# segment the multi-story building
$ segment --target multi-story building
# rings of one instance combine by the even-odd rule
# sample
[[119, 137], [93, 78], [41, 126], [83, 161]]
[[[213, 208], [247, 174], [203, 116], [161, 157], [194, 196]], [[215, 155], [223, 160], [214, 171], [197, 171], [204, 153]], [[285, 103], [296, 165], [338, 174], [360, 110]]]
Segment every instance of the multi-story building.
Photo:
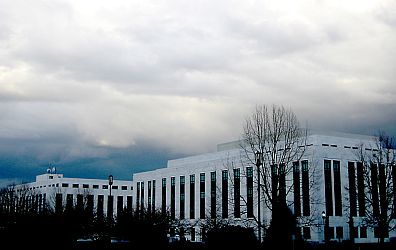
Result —
[[100, 216], [116, 216], [118, 212], [125, 208], [132, 211], [132, 196], [133, 188], [132, 181], [116, 180], [109, 176], [110, 180], [94, 179], [67, 178], [53, 170], [50, 169], [44, 174], [36, 176], [36, 181], [34, 182], [18, 185], [15, 187], [16, 209], [34, 209], [40, 212], [45, 209], [51, 209], [55, 212], [69, 208], [88, 208], [93, 212]]
[[[156, 209], [169, 212], [172, 219], [182, 225], [188, 225], [189, 229], [185, 231], [187, 238], [193, 241], [199, 241], [203, 239], [209, 219], [225, 220], [229, 223], [257, 229], [256, 219], [260, 218], [261, 225], [268, 226], [272, 215], [261, 198], [258, 202], [257, 165], [242, 160], [244, 152], [240, 146], [240, 142], [232, 142], [218, 145], [217, 152], [202, 154], [168, 161], [167, 168], [133, 174], [135, 205], [135, 209], [151, 210]], [[361, 160], [359, 154], [363, 150], [365, 154], [375, 155], [379, 150], [376, 146], [374, 137], [362, 135], [337, 133], [327, 133], [317, 132], [308, 136], [304, 155], [297, 161], [291, 161], [293, 171], [285, 177], [285, 185], [293, 185], [292, 191], [287, 193], [287, 203], [290, 209], [299, 220], [298, 228], [303, 238], [308, 241], [324, 243], [325, 239], [341, 241], [348, 240], [353, 237], [354, 242], [359, 243], [377, 242], [378, 238], [377, 231], [365, 224], [366, 209], [371, 209], [366, 200], [364, 194], [369, 189], [364, 184]], [[396, 236], [395, 232], [390, 232], [385, 237], [386, 241]], [[258, 204], [260, 204], [260, 216], [258, 216]], [[265, 229], [262, 233], [265, 237]], [[396, 171], [393, 178], [396, 178]]]

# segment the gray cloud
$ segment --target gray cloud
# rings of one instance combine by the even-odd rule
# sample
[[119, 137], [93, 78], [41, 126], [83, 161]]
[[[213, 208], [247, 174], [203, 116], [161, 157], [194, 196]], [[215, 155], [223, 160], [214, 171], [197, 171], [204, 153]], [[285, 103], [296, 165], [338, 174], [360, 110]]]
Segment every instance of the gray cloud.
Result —
[[[239, 138], [244, 117], [250, 113], [255, 104], [275, 103], [293, 107], [303, 124], [308, 123], [310, 127], [361, 133], [371, 133], [384, 128], [395, 135], [396, 72], [394, 68], [396, 55], [395, 6], [391, 1], [330, 1], [285, 3], [277, 1], [247, 3], [242, 1], [208, 1], [190, 2], [182, 1], [152, 2], [116, 1], [74, 2], [56, 1], [32, 3], [5, 0], [0, 3], [0, 150], [6, 154], [2, 162], [20, 169], [22, 164], [33, 169], [48, 161], [56, 161], [81, 174], [79, 166], [91, 173], [102, 168], [118, 168], [118, 163], [128, 165], [125, 150], [132, 148], [144, 154], [146, 149], [153, 148], [163, 159], [214, 150], [217, 143]], [[138, 157], [142, 166], [149, 166], [149, 158]], [[8, 178], [10, 171], [0, 170], [0, 177]], [[14, 152], [19, 152], [25, 160], [15, 160]]]

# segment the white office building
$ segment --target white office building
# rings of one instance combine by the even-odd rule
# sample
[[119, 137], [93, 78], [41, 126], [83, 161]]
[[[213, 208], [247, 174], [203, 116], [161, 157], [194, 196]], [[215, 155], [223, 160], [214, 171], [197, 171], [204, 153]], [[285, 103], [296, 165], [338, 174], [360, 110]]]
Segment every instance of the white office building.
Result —
[[16, 209], [34, 209], [40, 212], [46, 209], [52, 209], [56, 212], [61, 209], [64, 210], [70, 208], [77, 209], [81, 208], [88, 209], [100, 216], [117, 216], [119, 211], [126, 208], [132, 211], [132, 194], [133, 190], [132, 181], [116, 180], [109, 176], [110, 179], [95, 179], [67, 178], [53, 170], [50, 169], [44, 174], [36, 176], [36, 181], [34, 182], [18, 185], [15, 187], [16, 195]]
[[[189, 225], [189, 229], [185, 231], [187, 239], [194, 241], [201, 241], [204, 236], [205, 224], [209, 219], [223, 219], [232, 224], [255, 228], [258, 209], [256, 168], [255, 164], [246, 164], [241, 161], [242, 150], [238, 141], [218, 145], [216, 152], [177, 159], [168, 161], [167, 168], [133, 174], [134, 192], [134, 208], [149, 210], [157, 209], [169, 212], [170, 216], [181, 225]], [[328, 216], [328, 239], [338, 241], [349, 240], [352, 236], [356, 243], [378, 242], [376, 231], [362, 223], [367, 205], [363, 195], [367, 190], [362, 183], [361, 165], [357, 152], [362, 149], [369, 154], [374, 154], [378, 151], [371, 136], [337, 133], [327, 133], [317, 132], [308, 136], [306, 151], [301, 159], [292, 163], [294, 171], [285, 179], [286, 186], [294, 183], [295, 188], [287, 194], [286, 200], [291, 210], [298, 218], [299, 223], [298, 228], [303, 238], [308, 241], [323, 243], [325, 239], [324, 229], [326, 224], [321, 212]], [[260, 199], [260, 220], [263, 225], [268, 226], [270, 221], [270, 213], [264, 202]], [[396, 235], [392, 230], [386, 237], [385, 242]], [[264, 228], [261, 237], [265, 236]]]

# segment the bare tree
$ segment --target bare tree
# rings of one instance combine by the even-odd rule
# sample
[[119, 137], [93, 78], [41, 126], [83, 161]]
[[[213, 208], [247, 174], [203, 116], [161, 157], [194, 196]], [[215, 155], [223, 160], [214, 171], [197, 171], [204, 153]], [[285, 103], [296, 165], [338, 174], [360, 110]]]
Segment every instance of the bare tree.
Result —
[[[256, 165], [257, 169], [256, 181], [260, 190], [259, 205], [262, 201], [271, 213], [271, 219], [273, 225], [277, 224], [276, 220], [281, 219], [283, 213], [289, 209], [285, 198], [294, 190], [294, 184], [292, 179], [295, 168], [292, 162], [299, 162], [302, 158], [306, 150], [307, 142], [307, 129], [302, 129], [296, 116], [293, 111], [282, 106], [274, 105], [270, 107], [264, 105], [256, 106], [256, 110], [246, 119], [243, 132], [241, 146], [243, 150], [243, 160], [245, 164]], [[314, 186], [311, 182], [309, 188]], [[311, 164], [305, 167], [311, 167]]]
[[396, 229], [395, 223], [392, 223], [396, 217], [396, 150], [395, 152], [396, 144], [395, 139], [380, 131], [379, 134], [374, 140], [372, 145], [361, 145], [358, 151], [357, 156], [358, 159], [362, 168], [364, 187], [364, 199], [365, 209], [364, 207], [365, 216], [363, 222], [366, 226], [374, 229], [376, 235], [382, 244], [388, 236], [389, 232]]

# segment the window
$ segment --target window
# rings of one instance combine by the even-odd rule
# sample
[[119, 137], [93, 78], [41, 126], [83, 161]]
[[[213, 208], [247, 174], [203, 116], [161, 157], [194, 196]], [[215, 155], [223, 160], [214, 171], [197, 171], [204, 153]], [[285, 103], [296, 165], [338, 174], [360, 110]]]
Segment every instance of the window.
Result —
[[212, 219], [216, 218], [216, 184], [216, 172], [212, 172], [210, 173], [211, 177], [211, 217]]
[[342, 206], [341, 187], [340, 167], [340, 161], [333, 161], [333, 165], [334, 181], [334, 194], [335, 212], [335, 216], [342, 216]]
[[166, 212], [166, 178], [162, 178], [162, 213], [165, 214]]
[[306, 216], [310, 216], [310, 197], [309, 190], [310, 192], [309, 183], [309, 169], [308, 160], [303, 160], [302, 162], [301, 160], [302, 170], [302, 187], [303, 215]]
[[114, 185], [116, 186], [112, 186], [112, 189], [118, 190], [118, 186]]
[[335, 238], [334, 231], [334, 227], [329, 227], [329, 233], [328, 231], [329, 235], [329, 239], [334, 239]]
[[303, 227], [303, 238], [306, 239], [311, 239], [311, 232], [310, 227]]
[[171, 219], [174, 220], [175, 218], [175, 177], [171, 177], [171, 205], [170, 203], [171, 209]]
[[365, 196], [364, 179], [363, 166], [362, 162], [357, 162], [357, 180], [358, 198], [359, 216], [362, 217], [366, 216], [365, 215]]
[[371, 183], [372, 187], [371, 191], [372, 197], [372, 201], [373, 213], [374, 217], [378, 217], [379, 215], [379, 202], [378, 183], [378, 168], [377, 164], [373, 163], [370, 164], [371, 174]]
[[348, 169], [349, 187], [349, 194], [350, 208], [350, 212], [351, 216], [357, 216], [357, 212], [356, 207], [357, 209], [356, 192], [356, 184], [355, 167], [355, 163], [353, 162], [348, 162]]
[[367, 227], [360, 227], [360, 238], [367, 238]]
[[75, 188], [79, 188], [79, 184], [73, 184], [72, 187]]
[[185, 176], [180, 176], [180, 219], [184, 219], [185, 217]]
[[234, 217], [236, 218], [240, 218], [240, 169], [238, 168], [236, 169], [234, 169]]
[[156, 195], [156, 180], [153, 180], [152, 183], [152, 190], [153, 188], [152, 195], [152, 210], [155, 211], [156, 207], [155, 209]]
[[358, 227], [353, 227], [353, 231], [352, 234], [354, 238], [358, 238]]
[[127, 190], [127, 186], [122, 186], [121, 189], [123, 190]]
[[69, 184], [67, 183], [62, 183], [62, 187], [69, 187]]
[[223, 170], [222, 173], [222, 218], [228, 218], [228, 170]]
[[205, 173], [200, 173], [200, 219], [205, 219]]
[[300, 173], [299, 162], [297, 161], [295, 162], [293, 162], [293, 182], [294, 194], [293, 192], [294, 198], [294, 212], [295, 216], [301, 216], [301, 206], [300, 187]]
[[108, 185], [102, 185], [102, 189], [108, 189]]
[[89, 184], [83, 184], [83, 188], [89, 188]]
[[191, 241], [195, 241], [195, 228], [193, 227], [191, 227]]
[[149, 214], [151, 213], [152, 203], [151, 205], [152, 199], [152, 185], [151, 187], [152, 182], [150, 181], [148, 181], [148, 212]]
[[247, 216], [248, 218], [252, 218], [253, 216], [253, 169], [252, 167], [248, 167], [246, 168], [247, 176], [247, 180], [246, 184], [247, 192]]
[[93, 185], [93, 189], [99, 189], [99, 185], [95, 184]]
[[331, 161], [329, 160], [324, 160], [324, 166], [325, 192], [326, 212], [327, 215], [329, 216], [333, 216], [333, 210], [332, 187], [331, 168]]
[[190, 175], [190, 219], [195, 219], [195, 175]]
[[336, 238], [340, 240], [341, 239], [343, 239], [343, 227], [336, 227]]
[[117, 199], [117, 215], [121, 215], [121, 213], [123, 210], [123, 196], [118, 196]]
[[53, 179], [53, 176], [49, 176], [49, 179]]

